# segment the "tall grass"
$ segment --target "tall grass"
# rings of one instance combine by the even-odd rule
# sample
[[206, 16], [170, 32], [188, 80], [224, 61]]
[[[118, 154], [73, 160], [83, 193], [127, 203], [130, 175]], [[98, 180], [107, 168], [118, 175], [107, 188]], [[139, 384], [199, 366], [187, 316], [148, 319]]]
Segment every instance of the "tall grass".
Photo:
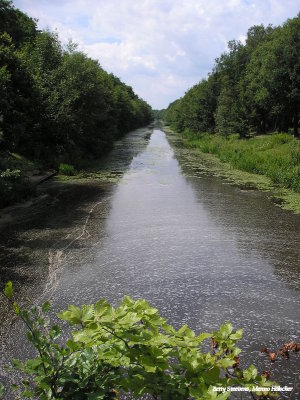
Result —
[[191, 148], [198, 148], [203, 152], [217, 155], [221, 161], [226, 162], [233, 166], [234, 168], [253, 173], [265, 175], [278, 185], [300, 192], [300, 141], [294, 139], [291, 135], [283, 133], [275, 133], [271, 135], [260, 136], [249, 139], [239, 139], [237, 134], [226, 137], [218, 135], [204, 134], [196, 134], [185, 130], [184, 135], [186, 145]]

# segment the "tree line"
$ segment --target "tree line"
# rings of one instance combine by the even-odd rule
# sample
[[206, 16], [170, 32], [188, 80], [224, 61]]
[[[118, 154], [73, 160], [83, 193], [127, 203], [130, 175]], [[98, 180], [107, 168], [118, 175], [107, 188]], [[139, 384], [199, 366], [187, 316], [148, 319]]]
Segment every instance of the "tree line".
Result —
[[194, 132], [215, 132], [225, 135], [237, 132], [242, 138], [254, 133], [264, 134], [271, 131], [292, 132], [295, 137], [299, 137], [300, 87], [300, 12], [297, 17], [288, 20], [281, 26], [276, 27], [259, 25], [253, 26], [248, 30], [245, 44], [233, 39], [228, 44], [228, 50], [215, 60], [215, 64], [210, 74], [204, 79], [187, 91], [183, 97], [172, 102], [163, 113], [164, 120], [178, 131], [190, 130]]
[[79, 159], [97, 157], [108, 150], [114, 140], [129, 131], [149, 123], [152, 118], [152, 111], [150, 106], [136, 95], [133, 90], [114, 75], [105, 71], [97, 61], [90, 58], [78, 49], [76, 45], [70, 41], [67, 46], [63, 46], [57, 34], [49, 31], [42, 31], [37, 28], [37, 21], [14, 7], [11, 1], [0, 0], [0, 152], [15, 152], [23, 155], [32, 160], [41, 160], [50, 166], [56, 166], [61, 162], [77, 163]]

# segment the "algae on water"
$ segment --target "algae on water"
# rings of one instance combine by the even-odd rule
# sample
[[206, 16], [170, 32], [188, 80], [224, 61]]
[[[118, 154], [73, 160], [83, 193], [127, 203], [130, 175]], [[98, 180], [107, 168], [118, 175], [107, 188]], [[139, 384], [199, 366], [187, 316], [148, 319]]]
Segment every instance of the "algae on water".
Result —
[[300, 214], [300, 193], [294, 191], [286, 188], [281, 187], [273, 183], [267, 176], [258, 174], [251, 173], [234, 168], [229, 164], [221, 161], [216, 155], [202, 152], [199, 148], [186, 147], [186, 140], [173, 131], [168, 127], [163, 128], [167, 136], [182, 167], [185, 174], [195, 177], [200, 176], [204, 174], [208, 174], [222, 178], [229, 183], [237, 185], [245, 189], [258, 189], [267, 192], [268, 197], [278, 206], [283, 209], [291, 211], [296, 214]]

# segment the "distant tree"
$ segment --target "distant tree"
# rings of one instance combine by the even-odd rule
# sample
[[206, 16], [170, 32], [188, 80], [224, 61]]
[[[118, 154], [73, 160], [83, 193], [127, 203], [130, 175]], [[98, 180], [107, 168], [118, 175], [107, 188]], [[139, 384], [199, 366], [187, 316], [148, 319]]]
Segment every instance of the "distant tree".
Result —
[[160, 109], [162, 110], [153, 110], [153, 118], [156, 119], [163, 119], [164, 114], [166, 110], [164, 109]]
[[184, 129], [184, 116], [182, 112], [181, 111], [181, 103], [182, 99], [177, 99], [169, 105], [164, 114], [164, 118], [165, 122], [173, 127], [179, 132], [182, 132]]

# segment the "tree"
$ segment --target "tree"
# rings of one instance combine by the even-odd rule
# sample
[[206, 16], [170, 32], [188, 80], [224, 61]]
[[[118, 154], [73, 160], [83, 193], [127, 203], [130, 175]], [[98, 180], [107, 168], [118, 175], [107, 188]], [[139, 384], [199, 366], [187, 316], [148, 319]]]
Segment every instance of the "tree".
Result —
[[281, 67], [280, 75], [283, 79], [284, 85], [283, 85], [285, 101], [285, 110], [287, 113], [291, 110], [290, 114], [292, 119], [294, 135], [295, 137], [299, 137], [299, 132], [298, 127], [299, 123], [300, 101], [300, 12], [297, 17], [293, 19], [290, 19], [283, 25], [282, 34], [275, 43], [274, 50]]
[[18, 151], [31, 158], [38, 159], [51, 166], [58, 166], [61, 161], [76, 163], [82, 158], [98, 157], [109, 149], [114, 139], [139, 126], [149, 123], [152, 117], [151, 108], [133, 92], [132, 88], [124, 84], [117, 78], [103, 70], [98, 62], [88, 57], [77, 49], [77, 45], [70, 41], [64, 50], [57, 34], [46, 31], [37, 31], [33, 20], [12, 6], [10, 2], [1, 0], [0, 17], [4, 26], [13, 36], [3, 33], [0, 58], [0, 85], [2, 93], [1, 106], [1, 115], [2, 147]]
[[244, 112], [243, 103], [243, 95], [241, 83], [244, 77], [248, 58], [245, 46], [239, 41], [232, 40], [228, 44], [229, 51], [222, 54], [220, 58], [217, 59], [215, 69], [218, 74], [220, 93], [217, 102], [217, 107], [215, 115], [216, 131], [222, 134], [239, 133], [241, 137], [246, 135], [248, 130], [247, 116]]
[[215, 131], [222, 134], [239, 133], [240, 137], [247, 136], [249, 132], [265, 133], [272, 130], [280, 130], [287, 131], [293, 126], [294, 137], [299, 137], [300, 85], [300, 14], [295, 18], [287, 20], [282, 26], [277, 27], [258, 25], [251, 27], [248, 31], [245, 45], [238, 41], [233, 40], [228, 43], [228, 51], [223, 53], [216, 61], [214, 68], [207, 80], [203, 80], [186, 92], [182, 98], [170, 104], [164, 115], [164, 119], [172, 124], [174, 128], [181, 132], [186, 128], [192, 131]]
[[25, 42], [29, 42], [33, 40], [37, 32], [36, 21], [28, 16], [24, 13], [19, 10], [14, 8], [11, 1], [5, 0], [0, 0], [0, 33], [7, 32], [12, 39], [14, 44], [17, 48], [22, 46]]
[[35, 149], [34, 145], [36, 137], [40, 134], [39, 125], [39, 95], [31, 75], [17, 53], [11, 37], [6, 32], [0, 36], [0, 92], [1, 128], [3, 136], [1, 145], [3, 149], [7, 149], [11, 151], [19, 150], [28, 155], [35, 156]]

